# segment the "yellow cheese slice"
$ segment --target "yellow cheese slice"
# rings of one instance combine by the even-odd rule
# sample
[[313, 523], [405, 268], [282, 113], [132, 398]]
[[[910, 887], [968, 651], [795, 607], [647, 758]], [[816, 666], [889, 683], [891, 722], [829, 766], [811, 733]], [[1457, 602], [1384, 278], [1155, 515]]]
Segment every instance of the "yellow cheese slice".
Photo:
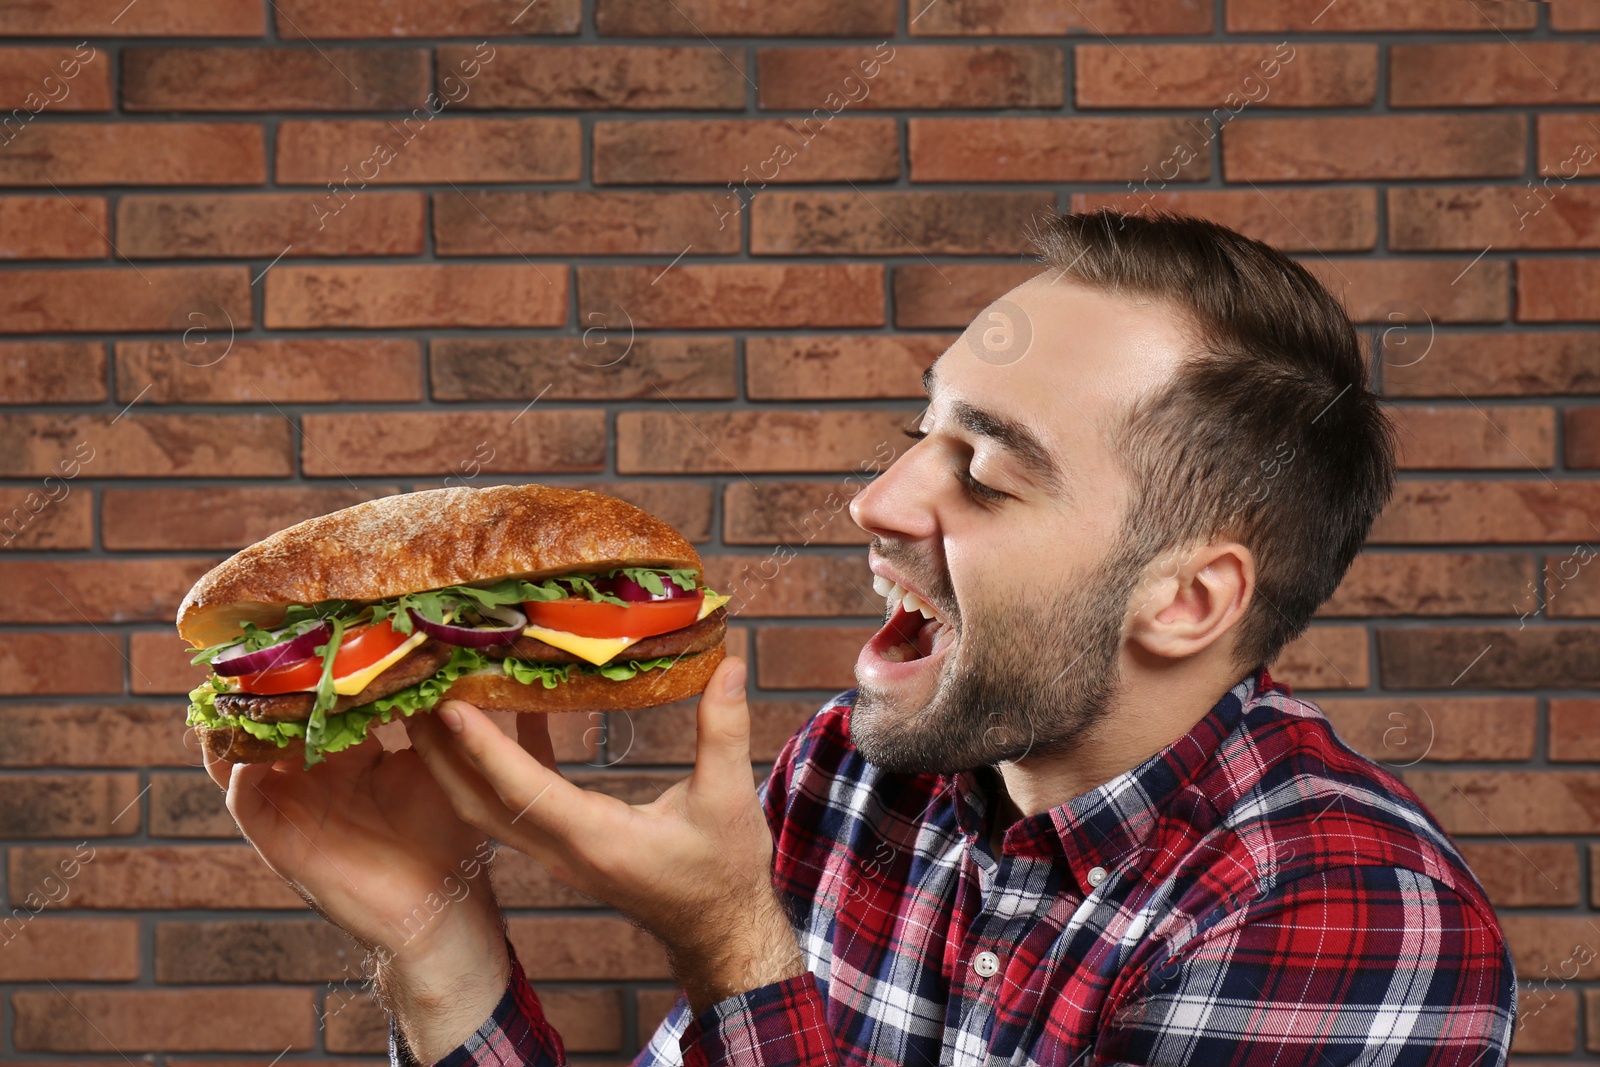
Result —
[[334, 679], [334, 691], [340, 695], [357, 695], [378, 675], [428, 638], [427, 634], [418, 629], [411, 637], [382, 659], [368, 667], [344, 676]]
[[[585, 637], [569, 632], [533, 625], [524, 628], [523, 634], [535, 638], [596, 665], [604, 664], [616, 656], [629, 645], [642, 638], [636, 637], [600, 638]], [[732, 598], [728, 595], [706, 594], [696, 621], [703, 618]]]

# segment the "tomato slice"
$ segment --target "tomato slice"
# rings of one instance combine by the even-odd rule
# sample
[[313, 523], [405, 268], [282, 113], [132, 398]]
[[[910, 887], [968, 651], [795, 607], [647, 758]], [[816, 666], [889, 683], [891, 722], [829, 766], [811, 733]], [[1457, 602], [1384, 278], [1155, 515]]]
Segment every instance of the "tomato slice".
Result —
[[[334, 659], [333, 676], [337, 679], [371, 666], [392, 652], [412, 636], [394, 630], [390, 619], [381, 624], [365, 623], [346, 630]], [[254, 674], [237, 676], [233, 681], [239, 691], [260, 695], [315, 690], [321, 676], [322, 660], [320, 656], [311, 657]]]
[[646, 637], [686, 627], [697, 620], [704, 598], [704, 591], [696, 590], [694, 595], [657, 601], [634, 602], [625, 606], [591, 601], [585, 596], [570, 596], [563, 599], [540, 602], [525, 602], [522, 606], [532, 624], [593, 638]]

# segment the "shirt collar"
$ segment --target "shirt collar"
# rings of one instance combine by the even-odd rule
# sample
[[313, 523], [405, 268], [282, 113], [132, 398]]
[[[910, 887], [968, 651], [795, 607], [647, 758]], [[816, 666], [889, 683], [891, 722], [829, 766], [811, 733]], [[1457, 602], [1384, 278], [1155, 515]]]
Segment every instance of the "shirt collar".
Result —
[[[1225, 738], [1235, 729], [1246, 710], [1268, 689], [1276, 686], [1263, 665], [1244, 677], [1218, 700], [1185, 736], [1137, 765], [1073, 800], [1013, 823], [1004, 833], [1002, 855], [1065, 862], [1075, 877], [1085, 896], [1121, 863], [1143, 849], [1163, 819], [1179, 818], [1188, 823], [1207, 823], [1216, 817], [1210, 802], [1194, 784]], [[994, 799], [984, 775], [971, 770], [941, 777], [941, 784], [950, 785], [959, 828], [972, 840], [983, 840]]]

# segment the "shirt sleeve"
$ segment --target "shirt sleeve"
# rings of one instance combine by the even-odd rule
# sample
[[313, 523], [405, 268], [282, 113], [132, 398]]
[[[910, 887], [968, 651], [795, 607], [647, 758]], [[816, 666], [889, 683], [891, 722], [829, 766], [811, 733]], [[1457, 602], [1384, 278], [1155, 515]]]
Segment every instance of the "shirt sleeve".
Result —
[[1144, 972], [1100, 1032], [1093, 1062], [1163, 1067], [1201, 1063], [1221, 1067], [1261, 1064], [1289, 1067], [1365, 1062], [1368, 1057], [1422, 1067], [1498, 1067], [1506, 1062], [1515, 1016], [1515, 977], [1511, 959], [1496, 919], [1439, 881], [1406, 869], [1360, 865], [1296, 878], [1242, 906], [1200, 918], [1201, 933]]
[[[549, 1023], [517, 957], [514, 947], [507, 937], [506, 946], [510, 958], [511, 973], [506, 990], [488, 1019], [462, 1044], [434, 1063], [433, 1067], [558, 1067], [567, 1063], [560, 1035]], [[410, 1050], [391, 1015], [389, 1021], [389, 1058], [391, 1067], [425, 1067]]]

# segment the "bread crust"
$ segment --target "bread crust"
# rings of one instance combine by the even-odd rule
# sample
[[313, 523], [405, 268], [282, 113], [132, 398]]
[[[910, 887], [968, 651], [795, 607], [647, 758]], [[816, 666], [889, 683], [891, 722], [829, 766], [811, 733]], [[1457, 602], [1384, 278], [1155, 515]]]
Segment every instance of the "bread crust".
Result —
[[[725, 643], [707, 651], [682, 657], [671, 667], [638, 672], [633, 679], [614, 681], [592, 673], [572, 671], [567, 681], [547, 690], [540, 683], [523, 684], [505, 675], [498, 665], [460, 676], [440, 699], [462, 699], [486, 711], [512, 711], [522, 713], [550, 713], [607, 710], [640, 710], [670, 703], [702, 693], [726, 651]], [[198, 737], [209, 758], [236, 763], [249, 763], [290, 760], [303, 765], [305, 751], [304, 741], [296, 738], [283, 748], [236, 727], [211, 728], [196, 726]]]
[[686, 569], [702, 574], [701, 556], [672, 526], [626, 501], [594, 491], [530, 484], [433, 489], [370, 500], [295, 524], [236, 553], [202, 576], [181, 602], [175, 619], [180, 636], [198, 649], [237, 638], [245, 620], [268, 629], [282, 620], [286, 606], [335, 599], [372, 601], [459, 584], [484, 585], [512, 577], [533, 579], [626, 566]]

